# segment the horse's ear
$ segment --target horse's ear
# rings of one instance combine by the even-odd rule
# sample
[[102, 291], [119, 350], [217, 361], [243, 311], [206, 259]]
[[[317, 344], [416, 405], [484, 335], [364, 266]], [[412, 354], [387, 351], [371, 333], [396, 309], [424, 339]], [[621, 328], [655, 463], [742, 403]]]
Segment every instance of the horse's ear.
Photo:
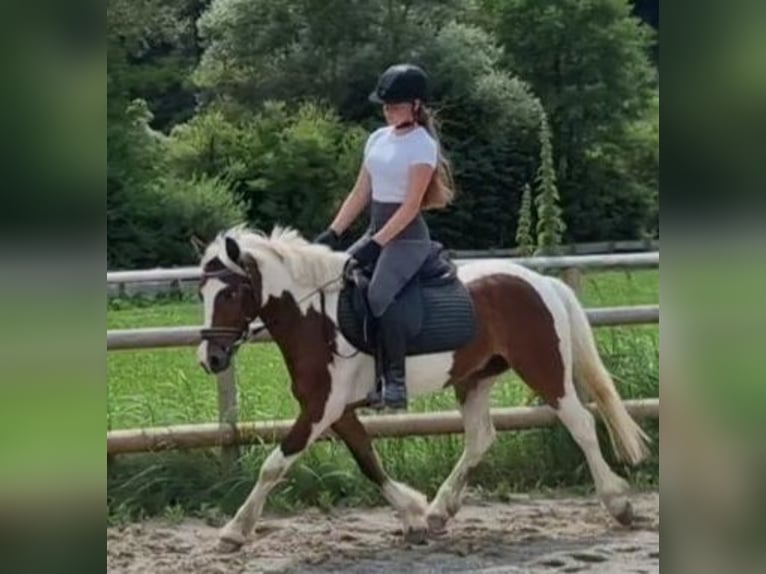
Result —
[[196, 254], [201, 258], [204, 253], [206, 248], [206, 244], [198, 237], [195, 235], [190, 236], [190, 242]]
[[240, 263], [241, 251], [239, 246], [236, 240], [232, 238], [227, 236], [225, 239], [225, 245], [226, 253], [229, 259], [233, 262], [239, 265]]

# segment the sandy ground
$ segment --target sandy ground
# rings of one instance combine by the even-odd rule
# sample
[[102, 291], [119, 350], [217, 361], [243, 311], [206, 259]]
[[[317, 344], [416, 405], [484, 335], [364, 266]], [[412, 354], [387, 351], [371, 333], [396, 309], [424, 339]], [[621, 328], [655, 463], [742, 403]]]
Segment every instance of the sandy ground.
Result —
[[652, 493], [632, 496], [636, 519], [632, 527], [621, 527], [609, 517], [596, 499], [586, 498], [547, 499], [518, 497], [507, 503], [485, 503], [469, 498], [444, 535], [431, 538], [425, 545], [409, 545], [403, 541], [398, 521], [389, 508], [345, 510], [330, 514], [309, 510], [288, 518], [263, 518], [252, 538], [237, 554], [222, 554], [214, 551], [218, 529], [199, 520], [185, 520], [177, 525], [160, 520], [107, 529], [107, 566], [110, 573], [172, 574], [277, 573], [324, 574], [332, 572], [381, 574], [410, 573], [417, 574], [471, 572], [490, 574], [589, 572], [610, 573], [642, 573], [659, 572], [659, 494]]

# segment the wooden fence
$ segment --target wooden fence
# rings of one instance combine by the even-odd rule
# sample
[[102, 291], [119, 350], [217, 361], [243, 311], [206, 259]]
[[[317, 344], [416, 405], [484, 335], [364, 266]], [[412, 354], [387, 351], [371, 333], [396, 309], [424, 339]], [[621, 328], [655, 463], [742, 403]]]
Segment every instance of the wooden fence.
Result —
[[[137, 429], [114, 430], [107, 433], [107, 454], [112, 455], [156, 451], [219, 446], [228, 448], [246, 444], [278, 442], [286, 436], [295, 421], [289, 420], [224, 424], [208, 423]], [[395, 437], [430, 436], [463, 433], [463, 425], [459, 410], [426, 413], [396, 414], [361, 416], [360, 420], [373, 438]], [[518, 430], [550, 426], [557, 422], [555, 411], [547, 406], [498, 408], [491, 410], [494, 425], [497, 431]], [[637, 419], [659, 418], [659, 399], [641, 399], [624, 401], [628, 412]], [[335, 436], [329, 429], [319, 439], [329, 439]], [[595, 412], [595, 406], [590, 403], [589, 408]]]
[[[107, 331], [107, 350], [128, 350], [194, 346], [201, 342], [200, 327], [194, 326], [174, 327], [144, 328], [111, 330]], [[592, 308], [585, 310], [592, 325], [598, 327], [655, 323], [659, 321], [659, 305], [643, 305], [645, 306]], [[258, 343], [271, 341], [269, 333], [262, 331], [255, 336], [251, 336], [249, 342]]]
[[[217, 375], [219, 422], [215, 423], [144, 429], [115, 430], [107, 432], [107, 451], [109, 455], [173, 448], [187, 448], [221, 445], [224, 463], [233, 464], [239, 454], [238, 445], [252, 442], [280, 440], [292, 421], [279, 421], [267, 423], [238, 423], [237, 393], [233, 365], [226, 371]], [[514, 261], [532, 268], [563, 272], [563, 279], [578, 290], [582, 270], [651, 268], [659, 266], [659, 252], [647, 253], [519, 258]], [[363, 419], [372, 436], [410, 436], [462, 432], [459, 412], [450, 412], [373, 416]], [[196, 326], [107, 330], [107, 351], [163, 348], [196, 345], [200, 340], [200, 327]], [[594, 327], [659, 323], [659, 305], [586, 309], [589, 320]], [[187, 268], [107, 272], [107, 285], [153, 282], [198, 281], [200, 273], [199, 267]], [[493, 415], [498, 431], [549, 425], [556, 419], [554, 414], [547, 406], [509, 409], [493, 409]], [[638, 417], [659, 417], [659, 399], [639, 401], [628, 401], [629, 410]], [[250, 342], [257, 343], [271, 340], [267, 332], [261, 332], [257, 337], [251, 337]], [[473, 259], [462, 259], [455, 262], [460, 266]]]
[[[166, 268], [145, 270], [107, 271], [107, 290], [109, 295], [153, 294], [175, 292], [196, 288], [201, 272], [198, 266]], [[555, 271], [581, 270], [628, 269], [653, 268], [659, 266], [659, 251], [643, 253], [626, 253], [599, 255], [577, 255], [565, 256], [513, 258], [515, 262], [531, 268]], [[508, 258], [507, 252], [497, 251], [461, 252], [460, 257], [455, 257], [455, 264], [460, 265], [481, 259]]]

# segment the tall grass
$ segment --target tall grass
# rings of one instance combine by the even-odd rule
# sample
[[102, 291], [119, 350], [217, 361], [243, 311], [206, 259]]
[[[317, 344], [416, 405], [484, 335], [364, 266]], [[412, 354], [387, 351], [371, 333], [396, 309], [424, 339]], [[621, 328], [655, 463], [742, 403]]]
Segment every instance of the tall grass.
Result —
[[[108, 471], [108, 505], [112, 518], [157, 514], [176, 507], [191, 513], [233, 512], [252, 487], [261, 464], [273, 445], [255, 445], [244, 448], [238, 469], [227, 473], [220, 467], [216, 449], [124, 456], [110, 461]], [[217, 418], [215, 381], [197, 367], [193, 349], [112, 352], [108, 356], [108, 384], [107, 429], [212, 421]], [[561, 424], [551, 428], [499, 434], [495, 444], [472, 476], [472, 486], [502, 496], [511, 492], [564, 486], [591, 489], [592, 482], [582, 453]], [[342, 443], [327, 442], [314, 445], [301, 457], [267, 501], [270, 511], [282, 511], [305, 505], [324, 507], [381, 503], [379, 492], [362, 476]], [[277, 349], [272, 344], [248, 345], [240, 349], [236, 364], [241, 420], [263, 420], [294, 417], [298, 407], [290, 394], [288, 375]], [[623, 398], [658, 397], [658, 327], [603, 328], [596, 331], [599, 348]], [[376, 447], [388, 473], [432, 495], [459, 457], [463, 447], [462, 435], [451, 436], [376, 440]], [[587, 307], [657, 303], [658, 275], [654, 270], [635, 273], [611, 272], [585, 277], [582, 296]], [[108, 328], [192, 324], [199, 323], [200, 307], [195, 301], [168, 299], [151, 305], [122, 300], [109, 303]], [[608, 460], [637, 484], [655, 486], [658, 479], [658, 423], [646, 421], [643, 425], [654, 439], [652, 459], [634, 469], [617, 466], [602, 427], [602, 445]], [[538, 402], [514, 374], [508, 374], [494, 387], [491, 398], [493, 406], [510, 406]], [[451, 390], [411, 401], [411, 412], [456, 408]]]

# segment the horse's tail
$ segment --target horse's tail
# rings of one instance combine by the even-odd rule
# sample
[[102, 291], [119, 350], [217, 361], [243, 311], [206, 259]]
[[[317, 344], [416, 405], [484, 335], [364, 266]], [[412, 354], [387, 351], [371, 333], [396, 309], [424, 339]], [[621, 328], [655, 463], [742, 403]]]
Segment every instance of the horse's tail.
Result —
[[619, 458], [632, 464], [637, 464], [646, 458], [650, 452], [647, 445], [650, 439], [628, 413], [616, 389], [612, 378], [600, 358], [587, 316], [576, 295], [570, 287], [558, 279], [551, 278], [559, 295], [566, 306], [571, 326], [574, 375], [578, 383], [592, 398], [605, 421], [613, 447]]

